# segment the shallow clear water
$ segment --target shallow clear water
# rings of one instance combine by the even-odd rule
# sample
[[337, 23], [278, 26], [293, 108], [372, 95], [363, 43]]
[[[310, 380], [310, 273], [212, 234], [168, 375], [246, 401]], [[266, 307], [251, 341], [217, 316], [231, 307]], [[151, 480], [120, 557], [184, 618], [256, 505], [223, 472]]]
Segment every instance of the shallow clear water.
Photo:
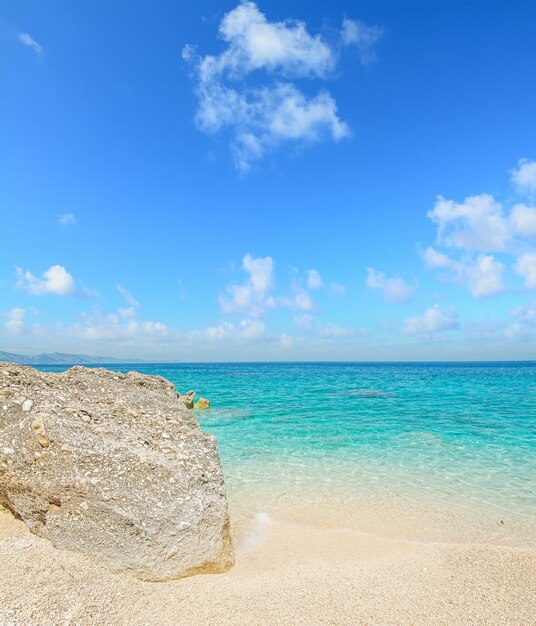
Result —
[[[133, 368], [143, 373], [161, 375], [172, 381], [182, 393], [190, 389], [211, 400], [213, 409], [195, 412], [204, 429], [216, 435], [230, 495], [249, 489], [278, 493], [311, 488], [325, 493], [376, 491], [412, 498], [432, 497], [443, 501], [486, 506], [509, 515], [535, 519], [536, 513], [536, 363], [478, 363], [450, 364], [428, 363], [329, 363], [283, 364], [163, 364], [111, 366], [123, 372]], [[42, 367], [50, 372], [65, 368]]]

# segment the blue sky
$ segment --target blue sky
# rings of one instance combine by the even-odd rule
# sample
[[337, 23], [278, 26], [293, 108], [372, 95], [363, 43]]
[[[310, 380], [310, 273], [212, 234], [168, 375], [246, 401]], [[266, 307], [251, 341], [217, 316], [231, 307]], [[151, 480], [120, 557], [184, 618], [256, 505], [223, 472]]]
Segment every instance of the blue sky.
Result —
[[533, 2], [303, 2], [93, 2], [4, 0], [0, 9], [0, 83], [2, 244], [0, 248], [0, 349], [30, 353], [55, 350], [158, 360], [521, 359], [536, 358], [536, 6]]

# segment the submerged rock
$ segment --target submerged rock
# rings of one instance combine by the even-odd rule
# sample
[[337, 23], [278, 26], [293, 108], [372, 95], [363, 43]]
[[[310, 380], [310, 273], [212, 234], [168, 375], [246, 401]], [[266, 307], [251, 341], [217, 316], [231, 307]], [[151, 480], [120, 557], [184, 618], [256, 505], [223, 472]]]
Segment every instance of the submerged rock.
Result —
[[215, 439], [202, 431], [192, 413], [178, 399], [174, 386], [164, 378], [134, 373], [122, 374], [101, 369], [73, 368], [61, 374], [44, 373], [27, 366], [0, 363], [0, 502], [23, 520], [32, 532], [49, 540], [58, 548], [76, 550], [95, 558], [114, 571], [126, 571], [144, 580], [164, 580], [201, 573], [226, 571], [233, 563], [225, 489]]
[[199, 398], [199, 400], [195, 403], [194, 407], [197, 409], [209, 409], [210, 407], [210, 402], [208, 399], [204, 398]]

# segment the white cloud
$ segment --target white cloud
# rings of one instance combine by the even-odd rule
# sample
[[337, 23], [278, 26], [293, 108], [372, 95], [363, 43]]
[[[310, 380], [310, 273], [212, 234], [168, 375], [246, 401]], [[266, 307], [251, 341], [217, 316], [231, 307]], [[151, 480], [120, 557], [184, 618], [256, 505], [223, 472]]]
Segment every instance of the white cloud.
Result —
[[478, 298], [492, 295], [502, 292], [504, 288], [502, 277], [504, 266], [501, 262], [495, 260], [492, 255], [479, 255], [475, 263], [466, 269], [469, 284], [472, 295]]
[[421, 253], [426, 266], [431, 269], [442, 268], [453, 269], [458, 266], [457, 262], [453, 260], [445, 254], [440, 252], [430, 246]]
[[92, 313], [82, 313], [82, 323], [73, 325], [67, 329], [67, 335], [85, 340], [118, 342], [129, 341], [138, 341], [142, 339], [165, 339], [169, 332], [167, 327], [164, 323], [137, 319], [136, 315], [124, 315], [122, 308], [115, 313], [106, 314], [102, 312], [99, 307], [94, 307]]
[[339, 326], [330, 322], [325, 324], [323, 324], [316, 320], [312, 315], [306, 314], [295, 316], [293, 320], [296, 327], [301, 331], [307, 333], [314, 333], [321, 337], [330, 338], [336, 338], [349, 337], [355, 334], [355, 330], [348, 328]]
[[536, 302], [535, 302], [527, 306], [522, 306], [515, 308], [511, 313], [515, 320], [507, 325], [505, 331], [505, 335], [507, 339], [517, 341], [529, 341], [534, 338], [536, 329]]
[[315, 324], [315, 320], [313, 316], [308, 314], [302, 314], [294, 317], [293, 319], [295, 326], [302, 331], [309, 332], [313, 330]]
[[323, 281], [321, 276], [319, 272], [315, 269], [311, 269], [307, 271], [307, 287], [310, 289], [318, 289], [322, 287]]
[[244, 283], [229, 285], [226, 289], [226, 293], [219, 298], [221, 309], [226, 313], [242, 313], [254, 318], [261, 317], [270, 309], [288, 308], [292, 310], [308, 311], [314, 309], [314, 302], [308, 291], [299, 285], [296, 281], [291, 281], [291, 295], [278, 296], [273, 294], [275, 262], [271, 257], [254, 257], [250, 254], [246, 254], [242, 261], [242, 268], [249, 276]]
[[512, 311], [512, 315], [520, 321], [526, 324], [536, 327], [536, 301], [530, 305], [526, 307], [517, 307]]
[[404, 326], [404, 333], [409, 334], [430, 334], [458, 329], [459, 325], [455, 311], [442, 309], [436, 304], [425, 310], [422, 316], [411, 317], [406, 320]]
[[383, 273], [369, 267], [367, 270], [367, 275], [366, 284], [369, 289], [380, 291], [387, 302], [404, 302], [411, 298], [413, 291], [411, 287], [401, 278], [389, 278]]
[[513, 207], [510, 217], [511, 228], [515, 234], [527, 237], [536, 237], [536, 207], [530, 207], [524, 204], [518, 204]]
[[105, 313], [96, 305], [90, 313], [85, 312], [81, 314], [81, 323], [75, 324], [66, 328], [66, 334], [71, 337], [79, 339], [92, 341], [121, 342], [133, 343], [138, 342], [160, 342], [168, 339], [177, 333], [169, 329], [167, 325], [159, 321], [139, 319], [140, 302], [125, 288], [117, 283], [116, 288], [129, 306], [125, 307], [118, 307], [114, 313]]
[[266, 309], [271, 306], [271, 301], [267, 297], [273, 286], [274, 262], [271, 257], [254, 257], [250, 254], [246, 254], [242, 261], [242, 267], [248, 275], [247, 281], [242, 284], [233, 284], [227, 287], [227, 295], [220, 297], [220, 304], [223, 311], [229, 313], [244, 312], [253, 317], [259, 317], [263, 315]]
[[524, 278], [525, 287], [532, 289], [536, 289], [536, 251], [525, 253], [519, 256], [515, 264], [514, 269], [516, 273]]
[[335, 65], [334, 54], [329, 46], [323, 42], [319, 35], [312, 36], [308, 33], [304, 23], [298, 21], [268, 22], [264, 14], [260, 12], [254, 2], [243, 2], [223, 17], [219, 28], [220, 36], [227, 44], [227, 48], [219, 57], [207, 56], [203, 59], [201, 70], [204, 76], [219, 76], [225, 73], [241, 76], [262, 68], [272, 71], [280, 70], [284, 75], [295, 76], [313, 75], [319, 77], [325, 76]]
[[463, 203], [459, 203], [439, 197], [436, 202], [433, 209], [426, 214], [438, 225], [437, 242], [446, 246], [484, 252], [505, 250], [510, 237], [510, 233], [507, 220], [505, 218], [502, 205], [494, 200], [490, 194], [479, 194], [481, 195], [467, 197]]
[[346, 286], [342, 284], [335, 282], [331, 282], [329, 286], [329, 290], [331, 294], [336, 295], [344, 295], [346, 292]]
[[239, 328], [239, 333], [241, 338], [248, 339], [257, 339], [263, 336], [266, 332], [266, 328], [264, 324], [258, 320], [241, 320]]
[[[288, 79], [325, 78], [336, 68], [337, 58], [336, 50], [318, 35], [311, 35], [303, 22], [292, 20], [270, 23], [254, 2], [246, 1], [225, 14], [219, 26], [220, 37], [225, 43], [225, 49], [218, 55], [199, 56], [194, 46], [187, 44], [182, 51], [183, 59], [191, 64], [198, 82], [196, 92], [200, 103], [195, 117], [197, 124], [203, 132], [215, 134], [227, 127], [231, 135], [231, 149], [235, 165], [242, 172], [247, 171], [255, 161], [284, 143], [290, 142], [301, 145], [331, 139], [337, 141], [350, 135], [349, 127], [338, 116], [336, 102], [327, 91], [321, 90], [315, 95], [307, 95]], [[363, 24], [346, 20], [342, 36], [346, 38], [348, 45], [355, 44], [362, 53], [362, 58], [371, 58], [371, 46], [375, 40], [375, 26], [371, 29]]]
[[281, 298], [279, 301], [280, 305], [287, 306], [292, 309], [296, 309], [300, 310], [309, 311], [314, 308], [314, 302], [311, 297], [309, 293], [304, 289], [299, 287], [295, 287], [295, 292], [292, 298]]
[[505, 289], [502, 278], [504, 265], [495, 259], [493, 255], [479, 255], [473, 260], [468, 260], [464, 263], [453, 259], [429, 246], [428, 248], [421, 253], [426, 266], [430, 269], [444, 269], [449, 271], [452, 280], [467, 284], [473, 296], [479, 298], [499, 293]]
[[200, 129], [208, 133], [216, 133], [224, 127], [230, 127], [232, 132], [231, 150], [235, 166], [242, 172], [249, 170], [253, 162], [286, 141], [305, 143], [313, 143], [328, 138], [338, 140], [349, 135], [349, 130], [346, 124], [339, 119], [335, 100], [325, 91], [320, 91], [316, 96], [307, 97], [292, 84], [279, 83], [271, 87], [254, 88], [240, 92], [217, 83], [200, 83], [198, 91], [199, 103], [196, 119]]
[[257, 320], [243, 319], [237, 325], [229, 322], [224, 322], [216, 326], [210, 327], [203, 331], [194, 331], [191, 334], [193, 338], [204, 338], [213, 341], [221, 341], [238, 339], [239, 340], [257, 340], [263, 338], [266, 333], [266, 326], [261, 321]]
[[319, 335], [323, 337], [334, 338], [339, 338], [350, 337], [354, 335], [354, 330], [349, 328], [339, 326], [332, 323], [328, 323], [324, 325], [319, 325], [318, 330]]
[[116, 289], [123, 297], [130, 307], [137, 309], [140, 307], [140, 303], [127, 289], [123, 287], [119, 284], [116, 284]]
[[280, 336], [279, 341], [279, 343], [280, 347], [286, 350], [289, 350], [295, 347], [296, 343], [296, 339], [292, 336], [285, 333], [284, 333]]
[[362, 63], [367, 64], [376, 60], [376, 55], [373, 47], [384, 34], [384, 29], [377, 26], [370, 26], [360, 21], [345, 18], [343, 21], [342, 36], [343, 44], [347, 46], [356, 46]]
[[38, 43], [27, 33], [21, 32], [18, 37], [21, 42], [25, 45], [32, 48], [38, 55], [42, 54], [43, 50], [42, 46]]
[[[439, 196], [431, 212], [427, 214], [437, 226], [436, 242], [440, 245], [458, 250], [458, 260], [431, 247], [421, 252], [425, 264], [428, 268], [446, 270], [444, 277], [467, 284], [474, 297], [484, 297], [504, 291], [503, 275], [505, 266], [504, 257], [514, 258], [514, 271], [525, 279], [525, 286], [533, 289], [536, 285], [534, 262], [536, 255], [532, 242], [536, 236], [536, 207], [521, 203], [506, 208], [491, 195], [483, 194], [467, 197], [462, 204]], [[511, 171], [511, 179], [520, 191], [531, 193], [536, 189], [536, 161], [519, 160], [519, 167]], [[503, 256], [497, 259], [490, 252]]]
[[73, 213], [65, 213], [58, 216], [58, 220], [59, 224], [66, 226], [67, 225], [75, 225], [76, 223], [76, 219]]
[[536, 161], [530, 161], [527, 159], [520, 159], [518, 163], [518, 168], [511, 171], [511, 177], [512, 181], [519, 191], [531, 194], [536, 193]]
[[36, 278], [30, 271], [24, 271], [20, 268], [16, 268], [17, 278], [17, 286], [25, 290], [34, 295], [52, 294], [66, 296], [75, 294], [75, 285], [73, 277], [63, 266], [57, 265], [53, 265], [43, 273], [43, 277], [40, 279]]
[[24, 319], [26, 311], [22, 308], [13, 308], [2, 316], [6, 318], [5, 327], [8, 333], [15, 335], [21, 334], [24, 328]]

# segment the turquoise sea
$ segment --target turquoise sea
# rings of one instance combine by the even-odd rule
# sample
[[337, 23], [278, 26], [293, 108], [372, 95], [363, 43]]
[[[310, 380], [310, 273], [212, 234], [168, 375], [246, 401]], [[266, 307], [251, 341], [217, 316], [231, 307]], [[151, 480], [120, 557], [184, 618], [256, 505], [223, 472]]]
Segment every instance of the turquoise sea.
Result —
[[[480, 363], [270, 363], [113, 365], [111, 369], [161, 375], [173, 382], [181, 393], [193, 388], [199, 396], [210, 398], [213, 409], [195, 412], [203, 428], [217, 437], [230, 500], [244, 493], [256, 494], [257, 501], [264, 499], [266, 507], [286, 495], [309, 492], [350, 497], [373, 493], [415, 502], [432, 500], [446, 508], [486, 511], [498, 525], [507, 521], [533, 528], [536, 518], [536, 362]], [[50, 366], [41, 368], [53, 372], [64, 368]]]

